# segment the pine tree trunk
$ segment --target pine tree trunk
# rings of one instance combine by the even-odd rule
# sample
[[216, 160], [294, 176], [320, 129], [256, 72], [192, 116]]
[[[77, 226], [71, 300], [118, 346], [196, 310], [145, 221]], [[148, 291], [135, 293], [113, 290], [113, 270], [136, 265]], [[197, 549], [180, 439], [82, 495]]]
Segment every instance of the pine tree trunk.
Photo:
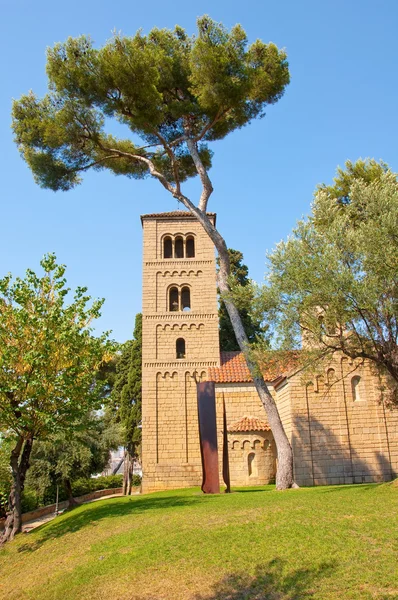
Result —
[[[258, 366], [253, 361], [249, 352], [249, 343], [238, 310], [231, 300], [224, 298], [225, 304], [230, 317], [234, 332], [240, 348], [244, 355], [256, 389], [264, 408], [276, 443], [278, 459], [278, 467], [276, 477], [276, 488], [279, 490], [288, 489], [294, 484], [293, 475], [293, 455], [291, 446], [286, 434], [275, 402], [263, 378], [259, 372]], [[229, 259], [227, 254], [227, 264], [225, 256], [222, 256], [219, 251], [220, 267], [218, 282], [221, 293], [228, 294], [229, 290], [227, 275], [229, 268]]]
[[24, 440], [20, 435], [16, 445], [11, 452], [10, 463], [12, 474], [12, 483], [8, 503], [8, 508], [4, 531], [0, 538], [0, 545], [13, 539], [17, 533], [20, 533], [22, 528], [22, 520], [21, 499], [27, 471], [29, 467], [29, 460], [33, 443], [33, 439]]
[[68, 509], [71, 509], [79, 505], [79, 504], [74, 498], [70, 479], [64, 479], [64, 485], [67, 492], [68, 498]]
[[294, 483], [293, 474], [293, 454], [291, 446], [286, 434], [275, 402], [257, 366], [253, 361], [249, 352], [250, 345], [241, 320], [240, 314], [233, 301], [229, 296], [230, 290], [228, 279], [230, 272], [230, 262], [227, 247], [225, 241], [208, 217], [206, 211], [207, 202], [202, 203], [199, 208], [192, 204], [188, 198], [181, 194], [177, 196], [180, 200], [202, 225], [212, 241], [218, 253], [220, 264], [218, 275], [218, 285], [224, 301], [239, 346], [244, 355], [256, 389], [265, 411], [276, 443], [278, 462], [276, 478], [276, 489], [283, 490], [292, 487], [299, 487]]

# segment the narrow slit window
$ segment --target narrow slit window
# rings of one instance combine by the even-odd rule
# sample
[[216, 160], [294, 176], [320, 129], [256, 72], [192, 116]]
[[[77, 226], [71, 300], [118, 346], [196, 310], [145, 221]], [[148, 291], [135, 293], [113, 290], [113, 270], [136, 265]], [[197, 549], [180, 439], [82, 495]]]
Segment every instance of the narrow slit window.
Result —
[[254, 473], [254, 465], [255, 453], [249, 453], [248, 456], [248, 471], [249, 477], [253, 475]]
[[186, 257], [189, 258], [194, 258], [195, 256], [195, 244], [194, 237], [190, 236], [189, 236], [186, 241]]
[[176, 341], [176, 358], [179, 359], [185, 359], [186, 357], [186, 353], [185, 340], [182, 338], [178, 338]]
[[333, 368], [329, 368], [327, 372], [327, 381], [329, 386], [332, 386], [335, 381], [336, 377], [335, 375], [335, 371]]
[[173, 255], [172, 248], [172, 241], [171, 237], [166, 237], [165, 239], [164, 237], [163, 248], [163, 257], [166, 259], [172, 258], [172, 253]]
[[169, 310], [173, 312], [175, 312], [179, 311], [179, 297], [178, 288], [174, 287], [171, 287], [169, 293]]
[[177, 237], [175, 240], [175, 258], [184, 258], [184, 245], [183, 238], [181, 237]]
[[360, 396], [360, 389], [359, 391], [360, 383], [360, 377], [358, 376], [354, 376], [351, 381], [352, 395], [353, 401], [358, 401], [361, 399]]
[[181, 291], [181, 307], [182, 311], [190, 311], [191, 309], [190, 291], [189, 287], [183, 287]]

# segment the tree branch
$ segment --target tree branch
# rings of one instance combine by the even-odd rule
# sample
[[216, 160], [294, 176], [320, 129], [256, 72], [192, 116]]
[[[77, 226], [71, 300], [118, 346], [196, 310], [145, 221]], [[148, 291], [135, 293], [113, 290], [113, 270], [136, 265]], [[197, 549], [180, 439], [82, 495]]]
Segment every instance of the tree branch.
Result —
[[102, 150], [113, 153], [115, 156], [119, 156], [142, 162], [148, 166], [149, 171], [152, 176], [158, 179], [165, 189], [171, 193], [175, 197], [177, 197], [177, 192], [176, 188], [169, 183], [164, 175], [158, 171], [152, 161], [146, 157], [119, 150], [118, 149], [106, 147], [102, 144], [98, 142], [98, 143]]

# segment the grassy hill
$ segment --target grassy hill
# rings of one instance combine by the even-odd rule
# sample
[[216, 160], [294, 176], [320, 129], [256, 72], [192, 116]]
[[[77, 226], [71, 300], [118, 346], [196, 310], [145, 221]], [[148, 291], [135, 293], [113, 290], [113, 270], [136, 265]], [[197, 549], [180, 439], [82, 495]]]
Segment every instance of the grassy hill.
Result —
[[29, 534], [23, 534], [0, 552], [0, 599], [15, 600], [243, 600], [360, 599], [398, 599], [397, 537], [398, 533], [398, 488], [395, 484], [323, 487], [278, 493], [272, 486], [239, 490], [230, 495], [204, 496], [196, 489], [105, 500], [83, 506], [59, 517]]

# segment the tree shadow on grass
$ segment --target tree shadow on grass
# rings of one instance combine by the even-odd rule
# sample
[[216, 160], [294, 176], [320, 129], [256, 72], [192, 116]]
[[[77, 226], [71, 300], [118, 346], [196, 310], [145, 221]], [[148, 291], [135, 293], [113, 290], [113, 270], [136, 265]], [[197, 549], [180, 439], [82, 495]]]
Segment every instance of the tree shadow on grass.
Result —
[[337, 565], [336, 561], [324, 562], [311, 568], [303, 568], [295, 570], [287, 570], [285, 561], [276, 558], [264, 565], [257, 567], [255, 575], [237, 574], [227, 576], [215, 585], [212, 592], [208, 594], [195, 596], [195, 600], [299, 600], [307, 598], [320, 598], [318, 584], [320, 580], [331, 576]]
[[141, 514], [148, 511], [155, 510], [180, 508], [196, 504], [201, 501], [201, 496], [183, 496], [155, 497], [148, 495], [143, 497], [126, 498], [115, 500], [96, 502], [89, 506], [85, 505], [77, 507], [65, 514], [37, 528], [28, 535], [34, 538], [18, 548], [18, 552], [32, 552], [36, 550], [49, 540], [55, 539], [67, 534], [76, 532], [89, 525], [96, 526], [101, 519], [127, 516], [131, 514]]
[[251, 487], [246, 489], [242, 488], [236, 488], [232, 487], [231, 489], [231, 493], [246, 493], [261, 492], [265, 493], [275, 491], [275, 486], [270, 486], [266, 488], [261, 487], [257, 488], [258, 489]]
[[[354, 484], [342, 484], [331, 486], [318, 486], [317, 490], [321, 494], [343, 492], [349, 492], [354, 489], [362, 491], [369, 491], [373, 490], [378, 487], [386, 484], [383, 483], [368, 483], [370, 484], [362, 483], [358, 483]], [[313, 488], [306, 488], [309, 489], [315, 489]]]

